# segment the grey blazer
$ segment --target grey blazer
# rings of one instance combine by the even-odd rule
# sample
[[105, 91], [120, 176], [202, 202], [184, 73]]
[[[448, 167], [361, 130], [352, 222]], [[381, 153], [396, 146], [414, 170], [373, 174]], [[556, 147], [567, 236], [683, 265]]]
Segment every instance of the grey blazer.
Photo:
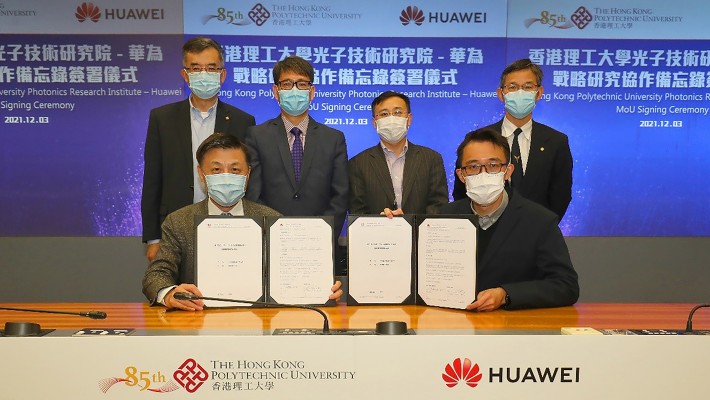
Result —
[[[195, 233], [194, 216], [208, 216], [208, 199], [182, 208], [168, 215], [162, 226], [162, 238], [160, 247], [156, 257], [147, 268], [143, 280], [143, 292], [151, 304], [155, 303], [159, 291], [165, 287], [187, 283], [195, 283], [194, 267]], [[245, 216], [253, 217], [268, 216], [280, 216], [281, 214], [270, 208], [247, 200], [243, 200]]]

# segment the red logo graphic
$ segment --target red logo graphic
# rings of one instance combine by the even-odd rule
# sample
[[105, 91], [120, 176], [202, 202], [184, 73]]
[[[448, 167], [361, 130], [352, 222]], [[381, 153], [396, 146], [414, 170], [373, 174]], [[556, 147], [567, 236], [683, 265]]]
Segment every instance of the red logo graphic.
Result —
[[445, 373], [442, 374], [442, 378], [447, 386], [451, 388], [455, 386], [462, 381], [472, 388], [477, 386], [482, 377], [478, 364], [472, 365], [471, 359], [465, 358], [462, 363], [461, 358], [457, 358], [451, 364], [447, 364], [445, 368]]
[[76, 18], [79, 22], [83, 22], [88, 19], [95, 23], [99, 21], [100, 17], [100, 11], [99, 7], [90, 2], [85, 2], [78, 6], [75, 13]]
[[417, 26], [421, 26], [424, 21], [424, 12], [416, 6], [408, 6], [402, 11], [399, 19], [404, 26], [408, 25], [412, 20]]
[[261, 3], [257, 3], [248, 13], [250, 19], [258, 26], [263, 25], [268, 19], [271, 15], [267, 8], [265, 8]]
[[208, 372], [194, 360], [190, 358], [184, 361], [182, 365], [173, 373], [173, 378], [190, 393], [194, 393], [208, 378]]
[[584, 29], [593, 19], [592, 15], [584, 6], [580, 6], [571, 16], [570, 18], [575, 25], [580, 29]]

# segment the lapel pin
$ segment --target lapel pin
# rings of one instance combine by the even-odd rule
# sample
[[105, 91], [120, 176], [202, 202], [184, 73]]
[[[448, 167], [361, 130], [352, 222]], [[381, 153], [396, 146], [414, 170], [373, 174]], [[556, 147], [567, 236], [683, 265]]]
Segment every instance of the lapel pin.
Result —
[[543, 146], [542, 148], [541, 146], [540, 151], [544, 151], [545, 150]]
[[228, 120], [230, 119], [229, 116], [225, 116], [225, 119]]

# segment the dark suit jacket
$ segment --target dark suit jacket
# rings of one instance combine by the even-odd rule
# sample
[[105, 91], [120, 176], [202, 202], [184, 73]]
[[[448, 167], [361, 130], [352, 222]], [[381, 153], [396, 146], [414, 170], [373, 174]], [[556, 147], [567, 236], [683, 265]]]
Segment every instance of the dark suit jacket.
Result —
[[[148, 267], [145, 273], [143, 281], [143, 292], [151, 304], [155, 303], [159, 291], [164, 288], [185, 283], [195, 283], [194, 263], [195, 259], [195, 231], [194, 216], [208, 216], [208, 198], [200, 202], [184, 207], [168, 215], [162, 226], [162, 236], [161, 245], [155, 258]], [[270, 216], [281, 216], [278, 212], [260, 204], [242, 199], [243, 203], [245, 216], [253, 217]]]
[[345, 138], [342, 132], [328, 127], [311, 119], [307, 128], [300, 183], [296, 184], [291, 154], [282, 117], [278, 117], [248, 129], [246, 141], [252, 156], [252, 167], [247, 193], [247, 199], [260, 202], [288, 216], [312, 216], [333, 215], [335, 219], [335, 233], [339, 234], [344, 220], [348, 198], [347, 154]]
[[[194, 168], [193, 164], [192, 137], [189, 99], [165, 105], [151, 110], [144, 153], [144, 173], [141, 206], [143, 230], [143, 242], [161, 238], [160, 227], [167, 214], [193, 203]], [[225, 103], [219, 101], [216, 109], [215, 132], [228, 133], [243, 140], [248, 127], [256, 124], [253, 116]]]
[[[565, 306], [574, 304], [579, 296], [578, 276], [573, 267], [565, 241], [557, 224], [557, 217], [550, 211], [528, 200], [511, 190], [509, 203], [499, 220], [483, 257], [477, 255], [476, 293], [490, 288], [501, 287], [507, 291], [511, 301], [507, 309], [535, 308]], [[472, 214], [470, 199], [462, 199], [442, 206], [440, 214]]]
[[[427, 214], [436, 213], [440, 207], [448, 202], [448, 190], [442, 157], [438, 152], [423, 146], [419, 146], [409, 142], [404, 165], [402, 197], [402, 204], [398, 205], [406, 214]], [[348, 165], [350, 189], [350, 204], [349, 209], [351, 214], [378, 214], [385, 208], [392, 208], [395, 201], [394, 189], [382, 146], [378, 143], [377, 145], [365, 150], [351, 159]]]
[[[573, 161], [567, 136], [560, 132], [543, 124], [533, 121], [530, 151], [527, 162], [526, 171], [522, 182], [512, 182], [513, 187], [526, 198], [540, 204], [558, 215], [560, 221], [564, 216], [572, 197], [572, 177]], [[455, 200], [466, 198], [465, 185], [456, 178], [454, 186], [453, 195]], [[502, 120], [486, 127], [502, 132]]]

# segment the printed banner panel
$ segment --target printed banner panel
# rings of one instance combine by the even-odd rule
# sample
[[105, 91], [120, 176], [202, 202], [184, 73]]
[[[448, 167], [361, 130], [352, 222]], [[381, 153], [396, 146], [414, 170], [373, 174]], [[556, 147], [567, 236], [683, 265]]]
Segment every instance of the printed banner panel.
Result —
[[710, 218], [701, 199], [710, 197], [710, 188], [702, 183], [710, 173], [710, 166], [705, 160], [706, 151], [710, 146], [710, 136], [704, 133], [710, 130], [710, 47], [707, 41], [604, 40], [510, 39], [508, 45], [511, 59], [528, 56], [543, 68], [544, 75], [544, 94], [535, 111], [535, 119], [568, 134], [574, 160], [573, 200], [561, 226], [564, 232], [582, 236], [710, 236]]
[[[427, 2], [416, 7], [424, 17], [409, 17], [409, 3], [348, 2], [311, 2], [243, 3], [152, 1], [53, 2], [0, 0], [0, 169], [0, 208], [13, 211], [0, 215], [0, 235], [87, 236], [132, 236], [141, 234], [140, 203], [145, 135], [150, 108], [184, 99], [190, 92], [179, 75], [181, 64], [180, 48], [186, 37], [209, 33], [225, 47], [227, 76], [220, 98], [256, 116], [257, 124], [277, 116], [280, 111], [271, 91], [273, 63], [291, 54], [307, 58], [316, 68], [316, 97], [310, 108], [312, 118], [345, 132], [350, 158], [379, 141], [371, 120], [370, 102], [385, 89], [409, 94], [412, 104], [411, 142], [437, 149], [444, 158], [450, 190], [454, 181], [455, 149], [466, 132], [501, 120], [504, 109], [495, 92], [502, 69], [511, 61], [527, 56], [543, 67], [544, 93], [534, 112], [535, 119], [569, 135], [574, 164], [573, 201], [560, 227], [567, 236], [710, 236], [710, 222], [698, 199], [706, 198], [710, 189], [703, 184], [709, 168], [702, 157], [707, 146], [710, 50], [707, 34], [695, 20], [706, 6], [685, 0], [667, 5], [658, 1], [616, 7], [611, 0], [599, 0], [573, 6], [559, 1]], [[640, 13], [646, 18], [623, 28], [602, 19], [601, 15], [633, 15]], [[260, 26], [248, 15], [258, 4], [270, 15]], [[585, 28], [561, 25], [592, 18]], [[571, 17], [580, 5], [592, 16]], [[673, 14], [682, 17], [681, 21], [659, 18]], [[485, 13], [485, 22], [476, 22], [476, 13]]]
[[1, 0], [0, 5], [0, 33], [25, 34], [168, 34], [183, 34], [183, 9], [181, 0], [94, 0], [90, 1], [74, 0]]
[[[0, 365], [3, 381], [3, 395], [8, 398], [52, 398], [165, 399], [301, 398], [314, 399], [332, 399], [334, 395], [356, 399], [375, 398], [420, 399], [523, 398], [527, 399], [676, 398], [681, 394], [689, 398], [704, 398], [707, 388], [702, 367], [710, 355], [707, 339], [701, 336], [670, 336], [448, 335], [417, 335], [411, 336], [124, 336], [50, 338], [0, 338], [0, 349], [9, 362]], [[648, 382], [663, 382], [659, 386]]]
[[706, 17], [710, 8], [710, 3], [693, 0], [626, 0], [622, 2], [611, 0], [590, 0], [578, 2], [572, 2], [564, 0], [545, 0], [532, 2], [525, 0], [508, 0], [508, 37], [588, 39], [710, 39], [710, 33], [706, 28]]
[[336, 1], [318, 0], [312, 1], [280, 0], [265, 2], [254, 1], [231, 2], [219, 0], [195, 1], [185, 0], [185, 34], [229, 35], [290, 36], [343, 37], [504, 37], [508, 3], [502, 0], [486, 1], [469, 1], [443, 0], [414, 3], [407, 1]]
[[0, 235], [125, 236], [141, 234], [140, 197], [143, 174], [143, 153], [149, 110], [163, 104], [184, 99], [187, 93], [180, 75], [183, 35], [3, 35], [4, 52], [0, 53], [0, 119], [3, 144], [0, 148], [1, 187], [0, 208], [7, 211], [0, 216]]

